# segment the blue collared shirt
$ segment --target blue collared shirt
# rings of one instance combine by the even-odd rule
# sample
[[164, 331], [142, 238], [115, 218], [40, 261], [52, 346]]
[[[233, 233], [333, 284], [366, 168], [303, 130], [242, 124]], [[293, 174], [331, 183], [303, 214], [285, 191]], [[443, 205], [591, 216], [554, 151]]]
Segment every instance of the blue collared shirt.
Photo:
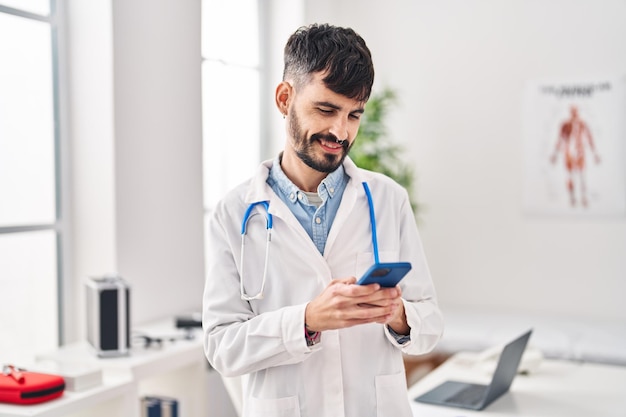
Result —
[[321, 254], [323, 254], [328, 234], [341, 202], [342, 196], [348, 182], [349, 178], [341, 165], [324, 179], [318, 187], [317, 192], [321, 200], [320, 206], [310, 201], [305, 192], [299, 189], [285, 174], [280, 165], [280, 154], [274, 160], [267, 179], [267, 183], [280, 198], [290, 209], [306, 231]]

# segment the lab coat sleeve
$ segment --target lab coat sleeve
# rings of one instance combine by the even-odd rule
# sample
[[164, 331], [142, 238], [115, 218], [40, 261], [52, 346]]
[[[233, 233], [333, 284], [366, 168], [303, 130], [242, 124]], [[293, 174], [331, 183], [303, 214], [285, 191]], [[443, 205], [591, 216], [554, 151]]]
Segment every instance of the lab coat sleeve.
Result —
[[442, 336], [444, 323], [442, 314], [438, 306], [435, 290], [426, 259], [413, 212], [407, 197], [401, 205], [400, 222], [400, 259], [411, 259], [412, 269], [401, 283], [403, 302], [407, 321], [410, 328], [410, 341], [401, 345], [389, 332], [388, 327], [384, 326], [386, 335], [390, 342], [399, 348], [406, 354], [417, 355], [429, 352], [434, 348]]
[[259, 314], [254, 314], [249, 303], [240, 297], [239, 276], [234, 254], [238, 254], [240, 241], [232, 236], [238, 232], [227, 232], [226, 227], [233, 227], [235, 220], [229, 218], [229, 211], [218, 208], [209, 221], [209, 238], [207, 242], [207, 272], [203, 300], [203, 322], [205, 354], [211, 365], [224, 376], [237, 376], [275, 366], [296, 363], [302, 361], [315, 349], [308, 348], [304, 335], [304, 316], [306, 304], [290, 306]]

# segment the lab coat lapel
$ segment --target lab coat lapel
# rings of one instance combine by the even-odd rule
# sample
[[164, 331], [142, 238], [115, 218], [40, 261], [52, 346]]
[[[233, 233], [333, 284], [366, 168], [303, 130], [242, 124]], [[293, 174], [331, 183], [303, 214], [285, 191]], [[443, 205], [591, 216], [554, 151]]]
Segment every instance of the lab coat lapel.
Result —
[[[298, 256], [303, 262], [307, 262], [311, 267], [311, 269], [319, 271], [322, 274], [314, 274], [319, 277], [324, 276], [331, 278], [330, 270], [326, 261], [313, 242], [310, 237], [295, 216], [283, 201], [274, 193], [270, 201], [270, 212], [274, 217], [274, 228], [280, 227], [276, 221], [277, 218], [284, 222], [289, 231], [283, 229], [283, 233], [295, 233], [298, 235], [297, 239], [304, 243], [306, 248], [303, 253]], [[322, 281], [324, 286], [327, 282]], [[316, 264], [319, 266], [314, 266]]]
[[331, 253], [333, 245], [336, 243], [338, 236], [354, 207], [357, 200], [357, 191], [353, 185], [354, 182], [351, 179], [343, 194], [341, 203], [329, 232], [324, 250], [324, 254]]
[[270, 213], [274, 216], [278, 217], [284, 222], [292, 229], [297, 230], [301, 237], [310, 240], [310, 238], [304, 229], [295, 216], [287, 206], [272, 190], [272, 196], [270, 200]]
[[[266, 160], [259, 167], [256, 174], [252, 179], [248, 190], [245, 197], [246, 204], [251, 204], [260, 201], [269, 201], [269, 213], [282, 221], [293, 231], [299, 235], [299, 238], [310, 243], [310, 251], [315, 254], [322, 260], [322, 256], [309, 236], [289, 208], [272, 189], [267, 183], [269, 172], [274, 160]], [[275, 225], [276, 228], [276, 221], [274, 221]]]
[[274, 194], [271, 187], [266, 183], [272, 163], [271, 159], [261, 163], [258, 168], [256, 174], [252, 177], [244, 199], [246, 205], [261, 201], [271, 201], [272, 197]]
[[359, 198], [365, 198], [362, 183], [364, 180], [358, 168], [349, 157], [346, 157], [343, 165], [346, 173], [350, 178], [342, 197], [342, 201], [340, 205], [330, 230], [327, 240], [324, 253], [331, 253], [333, 245], [336, 244], [340, 231], [344, 229], [344, 225], [352, 213], [356, 203]]

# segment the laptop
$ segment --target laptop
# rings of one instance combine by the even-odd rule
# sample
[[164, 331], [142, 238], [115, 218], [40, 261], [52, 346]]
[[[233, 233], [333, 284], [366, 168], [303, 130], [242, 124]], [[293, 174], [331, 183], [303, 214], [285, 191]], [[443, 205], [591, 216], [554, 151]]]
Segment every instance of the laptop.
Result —
[[414, 399], [418, 402], [477, 410], [482, 410], [508, 391], [518, 370], [521, 359], [533, 329], [531, 329], [506, 345], [503, 349], [499, 359], [491, 381], [489, 385], [477, 384], [455, 381], [447, 381]]

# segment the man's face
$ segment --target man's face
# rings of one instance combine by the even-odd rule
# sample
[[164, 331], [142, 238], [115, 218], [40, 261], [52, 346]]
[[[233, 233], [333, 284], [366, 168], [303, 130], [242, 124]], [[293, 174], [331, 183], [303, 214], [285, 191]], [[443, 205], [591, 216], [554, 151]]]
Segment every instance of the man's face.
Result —
[[310, 82], [302, 86], [296, 94], [288, 114], [288, 131], [293, 149], [298, 157], [309, 167], [320, 172], [329, 173], [334, 171], [345, 159], [357, 133], [365, 103], [334, 93], [323, 84], [323, 73], [314, 74]]

